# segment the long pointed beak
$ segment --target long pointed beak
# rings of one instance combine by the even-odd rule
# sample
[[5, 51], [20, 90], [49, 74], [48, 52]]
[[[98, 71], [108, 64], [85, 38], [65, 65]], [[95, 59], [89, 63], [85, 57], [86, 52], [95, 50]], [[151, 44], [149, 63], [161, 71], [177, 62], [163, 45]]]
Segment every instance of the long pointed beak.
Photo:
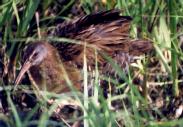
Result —
[[21, 69], [14, 83], [15, 87], [19, 84], [24, 74], [28, 71], [32, 64], [31, 63], [29, 60], [26, 60]]

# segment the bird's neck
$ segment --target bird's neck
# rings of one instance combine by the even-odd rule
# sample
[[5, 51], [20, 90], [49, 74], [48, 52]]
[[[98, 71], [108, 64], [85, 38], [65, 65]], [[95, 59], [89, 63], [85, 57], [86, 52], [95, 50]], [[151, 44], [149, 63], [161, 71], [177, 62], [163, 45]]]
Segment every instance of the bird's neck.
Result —
[[[51, 60], [46, 60], [39, 65], [40, 66], [35, 66], [30, 69], [30, 71], [32, 75], [32, 77], [35, 81], [38, 86], [41, 90], [47, 90], [51, 92], [59, 93], [67, 91], [71, 90], [70, 89], [68, 86], [68, 82], [66, 79], [66, 78], [71, 81], [73, 85], [74, 85], [76, 89], [80, 89], [80, 86], [82, 78], [80, 71], [75, 68], [66, 66], [68, 64], [63, 64], [60, 60], [58, 61], [51, 62]], [[33, 74], [36, 73], [38, 74]]]

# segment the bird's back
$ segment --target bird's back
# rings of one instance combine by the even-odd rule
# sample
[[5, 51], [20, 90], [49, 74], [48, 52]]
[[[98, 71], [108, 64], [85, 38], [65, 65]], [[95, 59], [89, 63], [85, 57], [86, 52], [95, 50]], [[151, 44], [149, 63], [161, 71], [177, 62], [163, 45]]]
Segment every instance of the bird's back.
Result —
[[[152, 49], [152, 44], [148, 41], [144, 40], [143, 39], [142, 44], [141, 41], [136, 41], [136, 44], [132, 39], [131, 40], [129, 35], [130, 25], [132, 18], [128, 16], [121, 16], [119, 10], [110, 10], [108, 11], [100, 12], [84, 16], [72, 21], [62, 23], [57, 25], [57, 27], [51, 32], [51, 36], [62, 37], [64, 37], [72, 39], [81, 41], [82, 45], [78, 44], [64, 43], [54, 43], [55, 46], [58, 50], [60, 55], [64, 62], [65, 61], [70, 61], [74, 64], [78, 66], [82, 66], [83, 64], [83, 55], [86, 53], [88, 64], [92, 66], [95, 65], [95, 48], [93, 47], [96, 47], [97, 51], [105, 53], [111, 57], [113, 57], [120, 52], [126, 53], [137, 54], [137, 55], [142, 54]], [[98, 58], [99, 65], [101, 65], [105, 63], [103, 56], [99, 53]], [[138, 53], [135, 52], [139, 50], [134, 50], [135, 53], [130, 49], [137, 46], [138, 48], [143, 50]], [[86, 49], [84, 53], [84, 51], [84, 43], [86, 43]], [[144, 47], [148, 47], [149, 48], [144, 48]]]

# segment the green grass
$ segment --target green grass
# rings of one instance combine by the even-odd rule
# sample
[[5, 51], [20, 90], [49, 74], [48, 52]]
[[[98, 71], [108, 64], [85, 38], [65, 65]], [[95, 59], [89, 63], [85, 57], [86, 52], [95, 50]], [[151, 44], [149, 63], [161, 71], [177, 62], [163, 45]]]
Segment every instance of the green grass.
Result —
[[[143, 79], [144, 89], [149, 82], [162, 83], [166, 86], [165, 82], [172, 82], [172, 96], [178, 97], [182, 91], [179, 89], [178, 78], [181, 72], [178, 72], [178, 68], [180, 68], [183, 55], [179, 42], [178, 36], [182, 34], [182, 25], [183, 3], [182, 1], [164, 0], [157, 1], [153, 0], [149, 1], [141, 0], [130, 0], [126, 1], [122, 0], [106, 0], [106, 4], [99, 1], [99, 10], [117, 8], [122, 10], [122, 15], [128, 15], [133, 17], [133, 20], [131, 28], [131, 36], [135, 38], [147, 38], [152, 40], [155, 50], [150, 59], [152, 58], [157, 60], [160, 64], [161, 71], [167, 74], [168, 76], [167, 80], [163, 80], [163, 74], [156, 80], [149, 79], [148, 65], [143, 65], [140, 73], [144, 78]], [[118, 65], [114, 64], [112, 60], [106, 56], [106, 58], [113, 66], [116, 69], [117, 73], [125, 82], [124, 84], [117, 83], [115, 82], [116, 87], [121, 88], [125, 91], [118, 95], [109, 95], [109, 99], [104, 99], [101, 95], [101, 89], [98, 87], [99, 79], [103, 77], [98, 73], [97, 61], [96, 63], [95, 74], [93, 84], [95, 83], [94, 96], [88, 98], [87, 84], [88, 86], [88, 76], [86, 59], [84, 59], [84, 65], [83, 69], [84, 73], [84, 96], [82, 97], [76, 93], [73, 92], [75, 98], [81, 102], [82, 111], [84, 111], [84, 115], [76, 119], [83, 120], [85, 127], [113, 127], [123, 125], [126, 127], [163, 127], [182, 126], [183, 120], [181, 119], [174, 119], [170, 120], [156, 107], [151, 107], [151, 103], [148, 101], [147, 90], [143, 97], [136, 84], [135, 86], [133, 82], [134, 77], [133, 72], [130, 71], [128, 75], [125, 75]], [[38, 39], [37, 30], [36, 26], [35, 13], [39, 10], [40, 15], [40, 22], [39, 26], [41, 31], [51, 26], [53, 21], [60, 18], [69, 18], [70, 14], [64, 15], [73, 4], [75, 1], [71, 1], [57, 12], [57, 15], [49, 17], [43, 14], [52, 5], [56, 5], [56, 2], [44, 0], [2, 0], [0, 3], [0, 30], [3, 34], [2, 39], [2, 44], [4, 48], [8, 47], [1, 61], [4, 64], [10, 61], [11, 67], [8, 71], [9, 72], [8, 79], [11, 82], [1, 82], [1, 86], [11, 85], [13, 81], [13, 76], [11, 72], [18, 70], [20, 53], [26, 43], [30, 40]], [[9, 106], [12, 112], [11, 118], [2, 113], [0, 115], [0, 120], [4, 121], [7, 125], [19, 127], [22, 126], [26, 127], [31, 124], [34, 124], [40, 127], [50, 125], [67, 126], [63, 121], [57, 122], [49, 119], [51, 115], [57, 107], [57, 104], [50, 106], [52, 107], [47, 108], [46, 99], [55, 96], [61, 100], [67, 99], [66, 97], [49, 93], [48, 95], [44, 93], [45, 99], [40, 99], [36, 107], [22, 120], [19, 109], [10, 97], [10, 91], [7, 90], [7, 96]], [[95, 11], [95, 5], [93, 0], [81, 0], [81, 4], [86, 14], [89, 14]], [[31, 118], [40, 107], [44, 109], [44, 111], [38, 120], [31, 120]], [[73, 40], [62, 38], [45, 38], [48, 40], [56, 40], [60, 42], [79, 43], [79, 42]], [[115, 101], [121, 104], [123, 108], [118, 109], [116, 112], [111, 109], [111, 103]], [[156, 113], [159, 114], [160, 118], [156, 118], [150, 110], [150, 109]], [[72, 84], [67, 76], [66, 76], [68, 84]], [[104, 77], [108, 80], [114, 81], [108, 77]], [[33, 31], [32, 36], [27, 32]], [[73, 122], [75, 119], [69, 119]], [[37, 9], [39, 6], [42, 10]], [[168, 53], [168, 57], [164, 55]]]

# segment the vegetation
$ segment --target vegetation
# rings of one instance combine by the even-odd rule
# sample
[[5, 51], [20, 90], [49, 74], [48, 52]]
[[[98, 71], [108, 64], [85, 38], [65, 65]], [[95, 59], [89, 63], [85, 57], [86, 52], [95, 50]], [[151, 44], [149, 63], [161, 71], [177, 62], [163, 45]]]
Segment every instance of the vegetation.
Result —
[[[183, 2], [180, 0], [130, 0], [82, 0], [78, 1], [72, 0], [68, 1], [64, 0], [0, 0], [0, 79], [1, 91], [0, 96], [2, 106], [0, 116], [0, 126], [37, 126], [41, 127], [46, 126], [69, 126], [73, 124], [77, 127], [77, 121], [84, 121], [84, 126], [99, 127], [115, 126], [136, 127], [165, 127], [182, 126], [183, 122], [182, 118], [183, 114], [183, 96], [182, 92], [183, 84], [183, 59], [182, 26]], [[53, 27], [57, 24], [84, 14], [88, 14], [103, 10], [115, 9], [113, 8], [122, 10], [122, 15], [127, 15], [133, 17], [130, 34], [132, 38], [143, 38], [151, 40], [154, 46], [154, 51], [142, 59], [131, 65], [129, 73], [125, 75], [118, 65], [114, 65], [117, 74], [125, 81], [121, 83], [112, 78], [106, 77], [102, 77], [99, 73], [96, 65], [95, 75], [93, 80], [89, 80], [86, 65], [86, 60], [83, 68], [84, 78], [84, 86], [86, 90], [88, 82], [95, 84], [94, 94], [88, 97], [88, 91], [84, 90], [84, 97], [76, 93], [70, 93], [77, 101], [69, 101], [68, 96], [64, 94], [60, 95], [52, 93], [43, 93], [43, 99], [36, 94], [38, 99], [36, 101], [34, 93], [25, 85], [20, 86], [17, 90], [12, 92], [13, 84], [15, 77], [20, 68], [20, 61], [21, 51], [27, 42], [44, 38], [51, 40], [43, 35], [46, 30]], [[67, 114], [69, 111], [65, 113], [66, 117], [60, 117], [56, 120], [52, 117], [58, 105], [56, 104], [49, 106], [46, 102], [52, 97], [56, 97], [59, 101], [68, 100], [69, 104], [77, 107], [77, 113]], [[115, 88], [114, 94], [109, 87], [107, 99], [102, 96], [101, 90], [98, 85], [101, 78], [112, 81]], [[64, 38], [57, 38], [57, 41], [62, 40], [73, 42], [71, 41]], [[34, 100], [28, 103], [26, 98]], [[25, 103], [21, 100], [26, 96]], [[23, 105], [27, 102], [26, 107]], [[25, 83], [29, 84], [26, 80]]]

